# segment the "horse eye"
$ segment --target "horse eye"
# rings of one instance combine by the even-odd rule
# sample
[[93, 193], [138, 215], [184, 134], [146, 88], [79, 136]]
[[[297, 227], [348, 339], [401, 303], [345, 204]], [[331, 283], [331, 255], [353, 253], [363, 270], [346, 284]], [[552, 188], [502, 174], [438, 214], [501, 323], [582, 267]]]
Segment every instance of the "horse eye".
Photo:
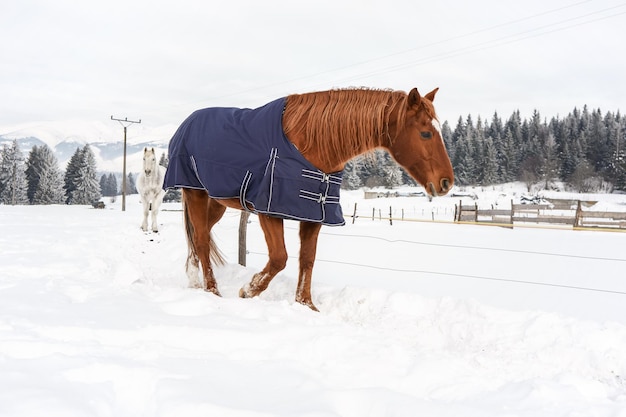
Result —
[[420, 132], [422, 139], [431, 139], [432, 137], [432, 133], [428, 131], [423, 131], [421, 132]]

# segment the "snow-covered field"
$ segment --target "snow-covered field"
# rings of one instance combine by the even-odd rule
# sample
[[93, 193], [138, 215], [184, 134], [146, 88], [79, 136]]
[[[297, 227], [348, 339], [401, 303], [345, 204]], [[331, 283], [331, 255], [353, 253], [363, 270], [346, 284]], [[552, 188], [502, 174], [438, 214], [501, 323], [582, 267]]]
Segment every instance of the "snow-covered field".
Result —
[[[188, 288], [183, 266], [186, 250], [178, 204], [164, 204], [159, 235], [140, 232], [140, 203], [133, 195], [122, 213], [119, 200], [102, 211], [83, 206], [0, 206], [0, 417], [64, 416], [234, 416], [412, 416], [626, 416], [626, 233], [487, 227], [426, 222], [385, 222], [362, 218], [342, 228], [323, 228], [313, 280], [313, 297], [320, 314], [293, 302], [297, 267], [297, 223], [286, 222], [290, 264], [258, 299], [238, 299], [237, 292], [265, 262], [265, 245], [255, 216], [248, 229], [248, 268], [236, 266], [238, 212], [228, 212], [215, 229], [216, 238], [232, 264], [216, 271], [223, 298]], [[453, 199], [444, 197], [428, 202], [422, 198], [363, 201], [357, 191], [344, 194], [345, 213], [351, 213], [354, 201], [370, 212], [373, 204], [416, 212], [445, 211]], [[624, 204], [624, 196], [613, 198], [610, 204]], [[498, 191], [495, 198], [511, 199]]]

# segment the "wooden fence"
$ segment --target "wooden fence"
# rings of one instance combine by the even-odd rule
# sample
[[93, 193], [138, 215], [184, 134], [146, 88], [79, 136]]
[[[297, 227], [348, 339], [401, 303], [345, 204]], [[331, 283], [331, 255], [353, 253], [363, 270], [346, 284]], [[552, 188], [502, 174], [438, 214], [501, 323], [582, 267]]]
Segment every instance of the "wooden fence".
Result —
[[[467, 222], [488, 224], [513, 228], [515, 224], [528, 223], [570, 226], [574, 229], [587, 228], [621, 230], [626, 229], [626, 212], [617, 212], [595, 211], [583, 209], [583, 207], [589, 207], [596, 202], [572, 200], [561, 200], [555, 205], [552, 200], [550, 204], [515, 204], [511, 200], [511, 209], [479, 209], [477, 204], [471, 205], [463, 205], [461, 200], [455, 207], [453, 222]], [[352, 215], [347, 215], [353, 224], [360, 217], [386, 221], [393, 226], [393, 221], [432, 221], [425, 219], [405, 218], [403, 209], [401, 218], [394, 217], [391, 205], [387, 213], [373, 207], [371, 215], [360, 216], [357, 212], [357, 204], [355, 203]], [[245, 266], [247, 253], [246, 240], [247, 225], [249, 221], [249, 212], [242, 211], [239, 226], [239, 264]], [[431, 220], [435, 221], [434, 212]]]
[[461, 200], [455, 209], [455, 222], [466, 222], [487, 223], [512, 226], [516, 223], [552, 224], [565, 225], [570, 225], [574, 228], [599, 228], [626, 229], [626, 212], [593, 211], [582, 208], [587, 207], [596, 202], [590, 202], [571, 200], [560, 200], [558, 204], [515, 204], [511, 200], [511, 209], [507, 210], [490, 209], [492, 210], [479, 209], [477, 204], [471, 205], [463, 205]]

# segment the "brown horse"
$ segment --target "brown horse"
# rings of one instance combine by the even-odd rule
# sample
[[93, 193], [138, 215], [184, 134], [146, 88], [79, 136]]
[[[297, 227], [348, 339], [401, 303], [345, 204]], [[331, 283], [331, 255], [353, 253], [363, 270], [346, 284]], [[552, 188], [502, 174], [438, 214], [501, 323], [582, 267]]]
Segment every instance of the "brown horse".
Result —
[[[325, 174], [341, 172], [347, 161], [358, 155], [380, 148], [387, 150], [392, 156], [432, 196], [445, 195], [453, 185], [453, 170], [441, 134], [440, 126], [432, 103], [438, 88], [422, 97], [415, 88], [408, 92], [359, 88], [335, 90], [287, 96], [282, 109], [282, 128], [285, 137], [313, 167]], [[184, 157], [193, 161], [193, 170], [199, 181], [194, 185], [182, 185], [166, 178], [166, 187], [183, 186], [184, 219], [188, 243], [187, 272], [191, 286], [199, 287], [198, 280], [199, 266], [201, 265], [205, 290], [219, 295], [211, 264], [224, 262], [211, 236], [211, 229], [221, 218], [227, 207], [257, 212], [268, 248], [269, 259], [265, 267], [252, 278], [239, 292], [240, 297], [247, 298], [255, 297], [266, 289], [276, 274], [285, 268], [288, 256], [284, 240], [283, 217], [257, 211], [245, 198], [214, 197], [210, 186], [201, 181], [198, 173], [202, 162], [189, 153]], [[299, 274], [295, 300], [317, 311], [311, 297], [311, 278], [316, 255], [317, 241], [322, 221], [301, 221], [299, 234], [301, 242], [299, 261]], [[184, 167], [172, 168], [170, 163], [167, 174], [176, 175], [175, 171], [188, 170]], [[184, 135], [190, 128], [181, 126], [176, 135]], [[218, 170], [227, 170], [226, 164]], [[170, 142], [170, 155], [174, 146]]]

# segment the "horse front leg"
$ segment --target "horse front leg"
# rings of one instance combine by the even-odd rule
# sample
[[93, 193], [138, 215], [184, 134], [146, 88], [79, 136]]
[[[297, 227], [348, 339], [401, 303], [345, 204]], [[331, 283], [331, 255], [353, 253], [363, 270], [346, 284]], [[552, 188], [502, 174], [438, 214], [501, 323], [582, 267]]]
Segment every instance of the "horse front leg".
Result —
[[148, 201], [142, 196], [143, 214], [143, 220], [141, 226], [142, 231], [147, 232], [148, 230], [148, 218], [150, 206], [150, 202]]
[[151, 211], [151, 217], [152, 231], [156, 233], [158, 232], [158, 225], [157, 216], [165, 193], [162, 189], [155, 197], [152, 201], [150, 209]]
[[300, 225], [300, 235], [301, 245], [299, 259], [299, 273], [298, 284], [296, 292], [296, 301], [311, 308], [313, 311], [319, 311], [312, 301], [311, 290], [312, 272], [316, 256], [317, 242], [321, 227], [321, 223], [302, 222]]
[[258, 295], [267, 288], [269, 284], [276, 274], [285, 268], [287, 261], [287, 253], [284, 240], [284, 233], [283, 220], [279, 218], [259, 214], [258, 216], [261, 227], [263, 231], [268, 249], [269, 260], [261, 272], [255, 274], [250, 283], [246, 284], [240, 289], [239, 296], [243, 298], [251, 298]]

